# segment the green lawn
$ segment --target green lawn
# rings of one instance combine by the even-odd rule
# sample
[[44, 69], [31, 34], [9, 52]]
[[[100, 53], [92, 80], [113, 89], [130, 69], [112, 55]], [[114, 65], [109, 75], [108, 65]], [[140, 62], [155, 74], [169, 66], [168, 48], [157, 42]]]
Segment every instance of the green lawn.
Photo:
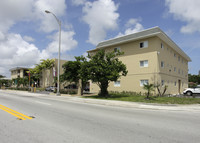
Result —
[[149, 101], [148, 99], [147, 101], [146, 96], [144, 96], [136, 94], [132, 94], [118, 93], [111, 93], [111, 95], [110, 96], [106, 98], [107, 97], [100, 97], [96, 95], [94, 96], [85, 96], [84, 98], [102, 99], [109, 100], [117, 100], [121, 101], [138, 102], [153, 103], [166, 104], [200, 104], [200, 98], [196, 98], [182, 97], [154, 97], [156, 96], [152, 97], [152, 95]]

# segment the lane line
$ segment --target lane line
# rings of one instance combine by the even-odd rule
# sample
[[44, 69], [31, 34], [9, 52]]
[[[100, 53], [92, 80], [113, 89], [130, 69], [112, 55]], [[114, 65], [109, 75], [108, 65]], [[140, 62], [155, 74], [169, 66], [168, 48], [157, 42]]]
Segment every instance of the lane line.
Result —
[[31, 119], [33, 118], [31, 117], [30, 117], [21, 113], [11, 109], [5, 106], [1, 105], [0, 104], [0, 109], [2, 109], [2, 110], [7, 112], [16, 117], [17, 117], [22, 120]]
[[39, 101], [34, 101], [37, 103], [47, 105], [51, 105], [51, 104]]

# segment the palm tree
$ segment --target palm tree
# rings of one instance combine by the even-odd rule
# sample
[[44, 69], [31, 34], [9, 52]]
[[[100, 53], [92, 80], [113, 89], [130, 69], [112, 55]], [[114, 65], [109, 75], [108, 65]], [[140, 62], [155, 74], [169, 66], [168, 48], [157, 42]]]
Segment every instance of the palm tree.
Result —
[[146, 90], [147, 90], [147, 95], [146, 99], [150, 99], [149, 98], [151, 91], [154, 91], [154, 85], [152, 84], [146, 83], [148, 84], [144, 84], [143, 89]]
[[45, 59], [47, 60], [42, 59], [41, 61], [42, 61], [40, 64], [41, 68], [44, 69], [49, 69], [53, 67], [54, 65], [55, 60], [53, 59]]

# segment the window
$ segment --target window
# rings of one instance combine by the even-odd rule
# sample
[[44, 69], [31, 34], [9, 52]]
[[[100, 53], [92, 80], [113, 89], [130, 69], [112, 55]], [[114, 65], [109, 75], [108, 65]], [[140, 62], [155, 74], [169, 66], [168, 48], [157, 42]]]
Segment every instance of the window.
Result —
[[176, 80], [174, 84], [176, 87]]
[[161, 42], [161, 49], [164, 49], [164, 46]]
[[178, 61], [180, 61], [180, 56], [178, 56]]
[[144, 84], [148, 84], [148, 80], [140, 80], [140, 86], [143, 86]]
[[115, 49], [114, 47], [114, 52], [117, 53], [119, 51], [121, 51], [120, 47], [116, 47]]
[[148, 41], [145, 41], [140, 43], [140, 48], [147, 48], [148, 46]]
[[164, 80], [161, 80], [161, 85], [164, 86]]
[[143, 60], [145, 61], [140, 61], [140, 67], [148, 67], [148, 60]]
[[114, 83], [114, 87], [120, 87], [120, 81], [115, 81]]
[[174, 57], [176, 57], [176, 53], [174, 53]]
[[174, 72], [176, 72], [176, 67], [174, 67]]
[[164, 63], [165, 62], [161, 61], [161, 67], [164, 68]]

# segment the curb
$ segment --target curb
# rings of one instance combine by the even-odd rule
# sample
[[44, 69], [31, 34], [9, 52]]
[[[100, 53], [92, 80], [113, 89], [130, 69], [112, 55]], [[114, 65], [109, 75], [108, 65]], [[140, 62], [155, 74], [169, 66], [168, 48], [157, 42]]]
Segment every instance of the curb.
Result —
[[[165, 104], [147, 103], [137, 102], [119, 101], [111, 100], [97, 99], [93, 99], [83, 98], [79, 96], [74, 96], [65, 94], [61, 94], [61, 96], [55, 96], [57, 95], [55, 94], [45, 94], [33, 93], [26, 91], [5, 90], [0, 90], [0, 92], [13, 93], [17, 94], [18, 93], [25, 95], [36, 96], [42, 96], [51, 97], [55, 100], [57, 100], [59, 98], [59, 101], [70, 101], [80, 103], [86, 103], [100, 105], [111, 106], [118, 107], [135, 108], [144, 109], [159, 110], [178, 111], [193, 111], [200, 112], [200, 104], [183, 105], [175, 104]], [[59, 97], [57, 98], [55, 97]]]

